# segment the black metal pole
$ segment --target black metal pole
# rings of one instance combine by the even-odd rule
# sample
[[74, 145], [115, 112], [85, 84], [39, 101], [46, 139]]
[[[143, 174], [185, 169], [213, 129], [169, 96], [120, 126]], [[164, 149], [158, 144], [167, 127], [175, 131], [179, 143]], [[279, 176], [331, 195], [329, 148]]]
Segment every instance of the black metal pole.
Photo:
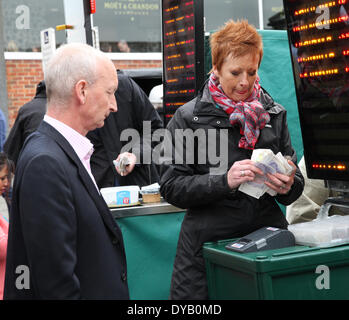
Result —
[[86, 35], [86, 43], [92, 46], [93, 46], [93, 37], [92, 32], [91, 17], [90, 0], [84, 0], [84, 10], [85, 24], [84, 24]]

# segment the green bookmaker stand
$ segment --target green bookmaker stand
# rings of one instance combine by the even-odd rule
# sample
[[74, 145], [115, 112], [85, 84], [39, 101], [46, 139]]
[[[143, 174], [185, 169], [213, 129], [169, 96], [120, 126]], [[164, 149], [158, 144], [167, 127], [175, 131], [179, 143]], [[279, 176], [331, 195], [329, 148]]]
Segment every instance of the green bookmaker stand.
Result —
[[185, 210], [172, 206], [164, 201], [160, 203], [149, 204], [140, 206], [112, 209], [111, 212], [119, 226], [122, 232], [124, 240], [127, 263], [127, 278], [131, 300], [165, 300], [169, 299], [171, 278], [179, 234], [182, 222], [185, 214]]
[[234, 240], [223, 240], [213, 243], [205, 243], [203, 247], [203, 254], [206, 264], [209, 295], [210, 299], [219, 300], [237, 300], [241, 299], [262, 300], [271, 300], [275, 299], [282, 300], [290, 299], [313, 300], [349, 299], [349, 245], [327, 248], [301, 246], [247, 253], [238, 253], [225, 249], [225, 245]]

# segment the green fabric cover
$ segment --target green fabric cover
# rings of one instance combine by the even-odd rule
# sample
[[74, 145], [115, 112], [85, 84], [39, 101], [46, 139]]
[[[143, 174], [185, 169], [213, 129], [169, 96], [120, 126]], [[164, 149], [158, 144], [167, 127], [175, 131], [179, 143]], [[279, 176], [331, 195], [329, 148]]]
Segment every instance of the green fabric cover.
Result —
[[172, 271], [177, 245], [181, 225], [185, 212], [179, 212], [120, 218], [116, 220], [121, 229], [124, 239], [127, 263], [127, 275], [131, 300], [167, 300], [169, 296]]

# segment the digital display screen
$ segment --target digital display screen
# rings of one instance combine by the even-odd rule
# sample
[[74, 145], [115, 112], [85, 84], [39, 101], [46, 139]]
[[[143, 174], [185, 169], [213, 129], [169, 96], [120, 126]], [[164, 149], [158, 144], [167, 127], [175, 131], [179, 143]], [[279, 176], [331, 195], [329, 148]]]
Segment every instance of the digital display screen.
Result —
[[178, 108], [195, 97], [198, 87], [202, 85], [203, 81], [204, 71], [203, 59], [204, 55], [204, 49], [203, 12], [202, 1], [176, 0], [162, 0], [162, 7], [163, 59], [164, 81], [164, 114], [166, 123], [171, 119]]
[[300, 122], [304, 147], [304, 154], [308, 177], [327, 180], [349, 180], [349, 0], [322, 1], [296, 0], [284, 0], [284, 5], [294, 76], [297, 97]]

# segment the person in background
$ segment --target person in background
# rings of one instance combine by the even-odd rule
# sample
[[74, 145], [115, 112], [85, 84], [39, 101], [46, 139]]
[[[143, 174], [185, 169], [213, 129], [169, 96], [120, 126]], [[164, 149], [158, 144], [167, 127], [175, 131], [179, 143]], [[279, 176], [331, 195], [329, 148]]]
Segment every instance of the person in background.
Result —
[[2, 152], [0, 152], [0, 191], [1, 195], [0, 200], [0, 213], [8, 222], [9, 218], [9, 214], [11, 203], [10, 195], [10, 191], [12, 176], [14, 172], [14, 165], [12, 161], [8, 159], [6, 153]]
[[163, 117], [163, 112], [164, 114], [163, 107], [163, 83], [152, 88], [149, 94], [149, 99], [150, 101], [153, 105], [155, 109], [159, 114], [162, 119]]
[[[129, 299], [125, 253], [122, 233], [103, 198], [100, 194], [90, 169], [90, 157], [93, 151], [93, 145], [85, 136], [90, 131], [103, 126], [105, 120], [111, 112], [118, 111], [114, 94], [118, 85], [116, 70], [111, 60], [102, 52], [84, 44], [72, 43], [59, 47], [50, 60], [45, 73], [45, 80], [47, 96], [47, 111], [38, 129], [26, 139], [18, 160], [14, 180], [7, 251], [4, 293], [4, 299]], [[18, 287], [16, 270], [19, 265], [24, 267], [23, 283]]]
[[100, 50], [104, 52], [109, 53], [113, 52], [113, 49], [111, 43], [107, 42], [100, 42]]
[[7, 124], [7, 122], [4, 114], [2, 110], [0, 108], [0, 151], [1, 153], [4, 149], [4, 146], [6, 138]]
[[7, 243], [8, 235], [8, 222], [1, 214], [0, 217], [0, 300], [4, 299], [3, 298], [4, 281], [5, 277], [6, 261]]
[[286, 207], [286, 217], [289, 224], [291, 224], [310, 221], [316, 218], [321, 206], [324, 202], [329, 196], [329, 189], [325, 187], [324, 180], [316, 179], [308, 179], [306, 171], [304, 157], [302, 157], [298, 165], [298, 166], [302, 173], [305, 180], [304, 190], [301, 196], [293, 203]]
[[120, 52], [128, 53], [132, 51], [131, 50], [129, 47], [127, 42], [125, 41], [127, 40], [120, 40], [117, 44], [118, 48]]
[[11, 52], [18, 52], [19, 50], [17, 45], [15, 41], [14, 40], [10, 40], [7, 45], [7, 47], [6, 51]]
[[46, 89], [44, 81], [42, 81], [37, 85], [35, 97], [30, 101], [23, 105], [19, 110], [16, 119], [12, 128], [5, 142], [4, 146], [4, 150], [7, 154], [9, 158], [16, 164], [20, 152], [26, 138], [37, 129], [43, 118], [46, 111]]
[[0, 190], [2, 197], [1, 196], [0, 213], [0, 300], [4, 299], [3, 298], [3, 292], [5, 275], [6, 261], [7, 244], [8, 234], [8, 221], [9, 221], [7, 204], [9, 203], [8, 194], [11, 182], [11, 177], [13, 170], [12, 162], [8, 159], [5, 153], [0, 152]]
[[[124, 74], [119, 69], [118, 74], [119, 85], [115, 95], [118, 102], [118, 112], [110, 114], [102, 128], [98, 128], [88, 133], [87, 137], [90, 139], [94, 146], [94, 152], [91, 158], [91, 169], [99, 188], [117, 186], [137, 185], [141, 187], [147, 185], [158, 182], [159, 178], [158, 168], [154, 163], [146, 164], [142, 164], [143, 149], [150, 153], [155, 145], [150, 143], [143, 135], [144, 122], [148, 122], [151, 133], [158, 129], [163, 128], [163, 123], [159, 115], [143, 90], [128, 76]], [[141, 140], [138, 146], [134, 146], [137, 150], [129, 150], [121, 152], [122, 149], [129, 141], [121, 141], [120, 136], [125, 129], [134, 129], [139, 133]], [[122, 174], [119, 169], [114, 166], [113, 160], [120, 159], [122, 155], [129, 159], [129, 165], [127, 165], [125, 174]], [[137, 160], [136, 153], [140, 156]]]
[[[211, 37], [212, 70], [208, 80], [195, 98], [178, 109], [167, 127], [172, 136], [173, 151], [177, 148], [174, 138], [177, 130], [182, 129], [187, 131], [201, 129], [202, 136], [207, 138], [206, 146], [216, 146], [220, 138], [226, 139], [225, 150], [204, 151], [197, 138], [191, 147], [195, 159], [192, 163], [184, 159], [176, 161], [175, 152], [170, 160], [161, 164], [160, 192], [166, 201], [180, 208], [187, 208], [187, 212], [182, 223], [173, 270], [170, 294], [170, 299], [209, 299], [204, 259], [202, 253], [202, 246], [204, 242], [242, 237], [256, 230], [267, 226], [285, 229], [288, 225], [286, 219], [277, 202], [287, 205], [296, 200], [302, 193], [304, 183], [302, 175], [296, 165], [297, 161], [295, 151], [292, 146], [286, 119], [286, 110], [273, 99], [259, 84], [258, 70], [263, 55], [262, 40], [256, 29], [245, 20], [236, 22], [231, 20]], [[239, 186], [246, 182], [250, 182], [263, 173], [250, 158], [254, 149], [270, 149], [276, 154], [280, 151], [282, 155], [292, 157], [288, 162], [293, 169], [289, 175], [279, 173], [267, 174], [265, 184], [277, 194], [273, 196], [266, 193], [257, 199], [239, 191]], [[225, 153], [227, 166], [218, 167], [212, 160], [212, 155]], [[229, 288], [234, 291], [240, 288]]]

